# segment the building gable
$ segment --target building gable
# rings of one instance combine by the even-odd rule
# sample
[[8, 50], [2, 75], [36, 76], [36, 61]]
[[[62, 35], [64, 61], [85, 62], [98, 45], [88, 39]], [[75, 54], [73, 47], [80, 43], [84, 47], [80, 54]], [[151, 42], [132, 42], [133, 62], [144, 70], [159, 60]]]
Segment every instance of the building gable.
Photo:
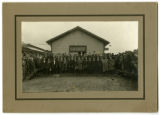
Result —
[[87, 53], [95, 53], [93, 52], [99, 53], [103, 53], [105, 44], [102, 42], [96, 39], [93, 39], [93, 37], [81, 31], [77, 30], [73, 32], [66, 35], [55, 41], [50, 44], [51, 46], [52, 52], [55, 53], [68, 53], [71, 51], [69, 50], [71, 46], [86, 46], [87, 50]]
[[47, 41], [48, 44], [50, 44], [55, 41], [64, 37], [65, 36], [74, 32], [77, 31], [77, 30], [82, 32], [85, 33], [93, 38], [98, 40], [102, 42], [106, 45], [110, 43], [106, 40], [88, 31], [78, 26], [74, 28], [59, 35], [55, 37], [50, 39], [50, 40]]

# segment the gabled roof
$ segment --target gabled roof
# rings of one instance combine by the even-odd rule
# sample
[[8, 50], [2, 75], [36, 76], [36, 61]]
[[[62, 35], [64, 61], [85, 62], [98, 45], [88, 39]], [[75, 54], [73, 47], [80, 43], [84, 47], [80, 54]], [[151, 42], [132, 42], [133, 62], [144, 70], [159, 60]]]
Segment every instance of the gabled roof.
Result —
[[29, 44], [22, 43], [22, 47], [25, 48], [36, 51], [41, 52], [49, 52], [46, 50], [33, 45]]
[[92, 33], [87, 30], [84, 29], [78, 26], [65, 32], [53, 38], [52, 38], [46, 42], [49, 44], [65, 36], [65, 35], [69, 35], [68, 34], [73, 32], [77, 30], [79, 30], [91, 36], [96, 39], [100, 40], [102, 42], [106, 45], [110, 43], [110, 42]]

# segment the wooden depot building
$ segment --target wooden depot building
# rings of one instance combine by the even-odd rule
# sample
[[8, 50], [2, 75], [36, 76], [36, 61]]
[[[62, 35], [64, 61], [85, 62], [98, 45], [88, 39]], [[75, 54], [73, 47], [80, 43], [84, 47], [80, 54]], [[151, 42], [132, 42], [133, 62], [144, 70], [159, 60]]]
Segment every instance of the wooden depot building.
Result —
[[71, 53], [83, 54], [85, 53], [92, 54], [94, 53], [99, 54], [103, 54], [105, 49], [105, 46], [109, 44], [110, 43], [106, 40], [86, 30], [78, 26], [61, 34], [47, 41], [47, 43], [51, 46], [51, 50], [53, 54], [57, 54], [66, 53], [66, 54]]

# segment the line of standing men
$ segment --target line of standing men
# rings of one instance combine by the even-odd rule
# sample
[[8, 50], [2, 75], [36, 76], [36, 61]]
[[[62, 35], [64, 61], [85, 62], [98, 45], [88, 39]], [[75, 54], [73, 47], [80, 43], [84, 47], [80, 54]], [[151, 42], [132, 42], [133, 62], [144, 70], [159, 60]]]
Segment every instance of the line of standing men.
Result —
[[23, 53], [22, 63], [23, 69], [23, 76], [24, 80], [28, 75], [30, 79], [31, 78], [35, 76], [36, 76], [37, 73], [51, 74], [68, 73], [89, 73], [87, 74], [94, 73], [103, 73], [116, 70], [125, 71], [132, 73], [137, 73], [138, 63], [137, 55], [135, 55], [135, 53], [130, 51], [130, 52], [121, 53], [114, 55], [115, 54], [98, 55], [97, 54], [91, 55], [66, 55], [62, 54], [58, 55], [46, 55], [48, 56], [40, 55], [36, 55], [27, 53]]
[[[113, 67], [109, 66], [109, 59], [106, 59], [108, 58], [103, 56], [97, 55], [85, 55], [81, 56], [77, 55], [64, 55], [46, 56], [34, 56], [36, 55], [32, 55], [34, 54], [26, 56], [24, 53], [23, 58], [23, 76], [27, 76], [32, 73], [36, 73], [41, 72], [47, 74], [54, 73], [52, 74], [63, 73], [101, 73], [107, 71], [112, 68], [113, 70]], [[112, 66], [114, 66], [113, 63]]]

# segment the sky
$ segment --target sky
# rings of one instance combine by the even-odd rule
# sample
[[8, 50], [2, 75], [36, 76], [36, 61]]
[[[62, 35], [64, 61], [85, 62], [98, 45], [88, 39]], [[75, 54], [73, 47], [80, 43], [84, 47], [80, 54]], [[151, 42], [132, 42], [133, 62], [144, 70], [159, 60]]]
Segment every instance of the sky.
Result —
[[23, 44], [24, 43], [29, 43], [31, 44], [47, 50], [51, 50], [50, 46], [46, 43], [46, 41], [73, 28], [77, 26], [79, 26], [97, 35], [110, 42], [110, 45], [105, 46], [110, 49], [106, 52], [114, 53], [118, 53], [130, 50], [131, 51], [138, 48], [138, 21], [92, 21], [68, 22], [57, 22], [53, 21], [55, 22], [22, 22], [22, 26], [21, 28], [22, 34], [21, 34]]

